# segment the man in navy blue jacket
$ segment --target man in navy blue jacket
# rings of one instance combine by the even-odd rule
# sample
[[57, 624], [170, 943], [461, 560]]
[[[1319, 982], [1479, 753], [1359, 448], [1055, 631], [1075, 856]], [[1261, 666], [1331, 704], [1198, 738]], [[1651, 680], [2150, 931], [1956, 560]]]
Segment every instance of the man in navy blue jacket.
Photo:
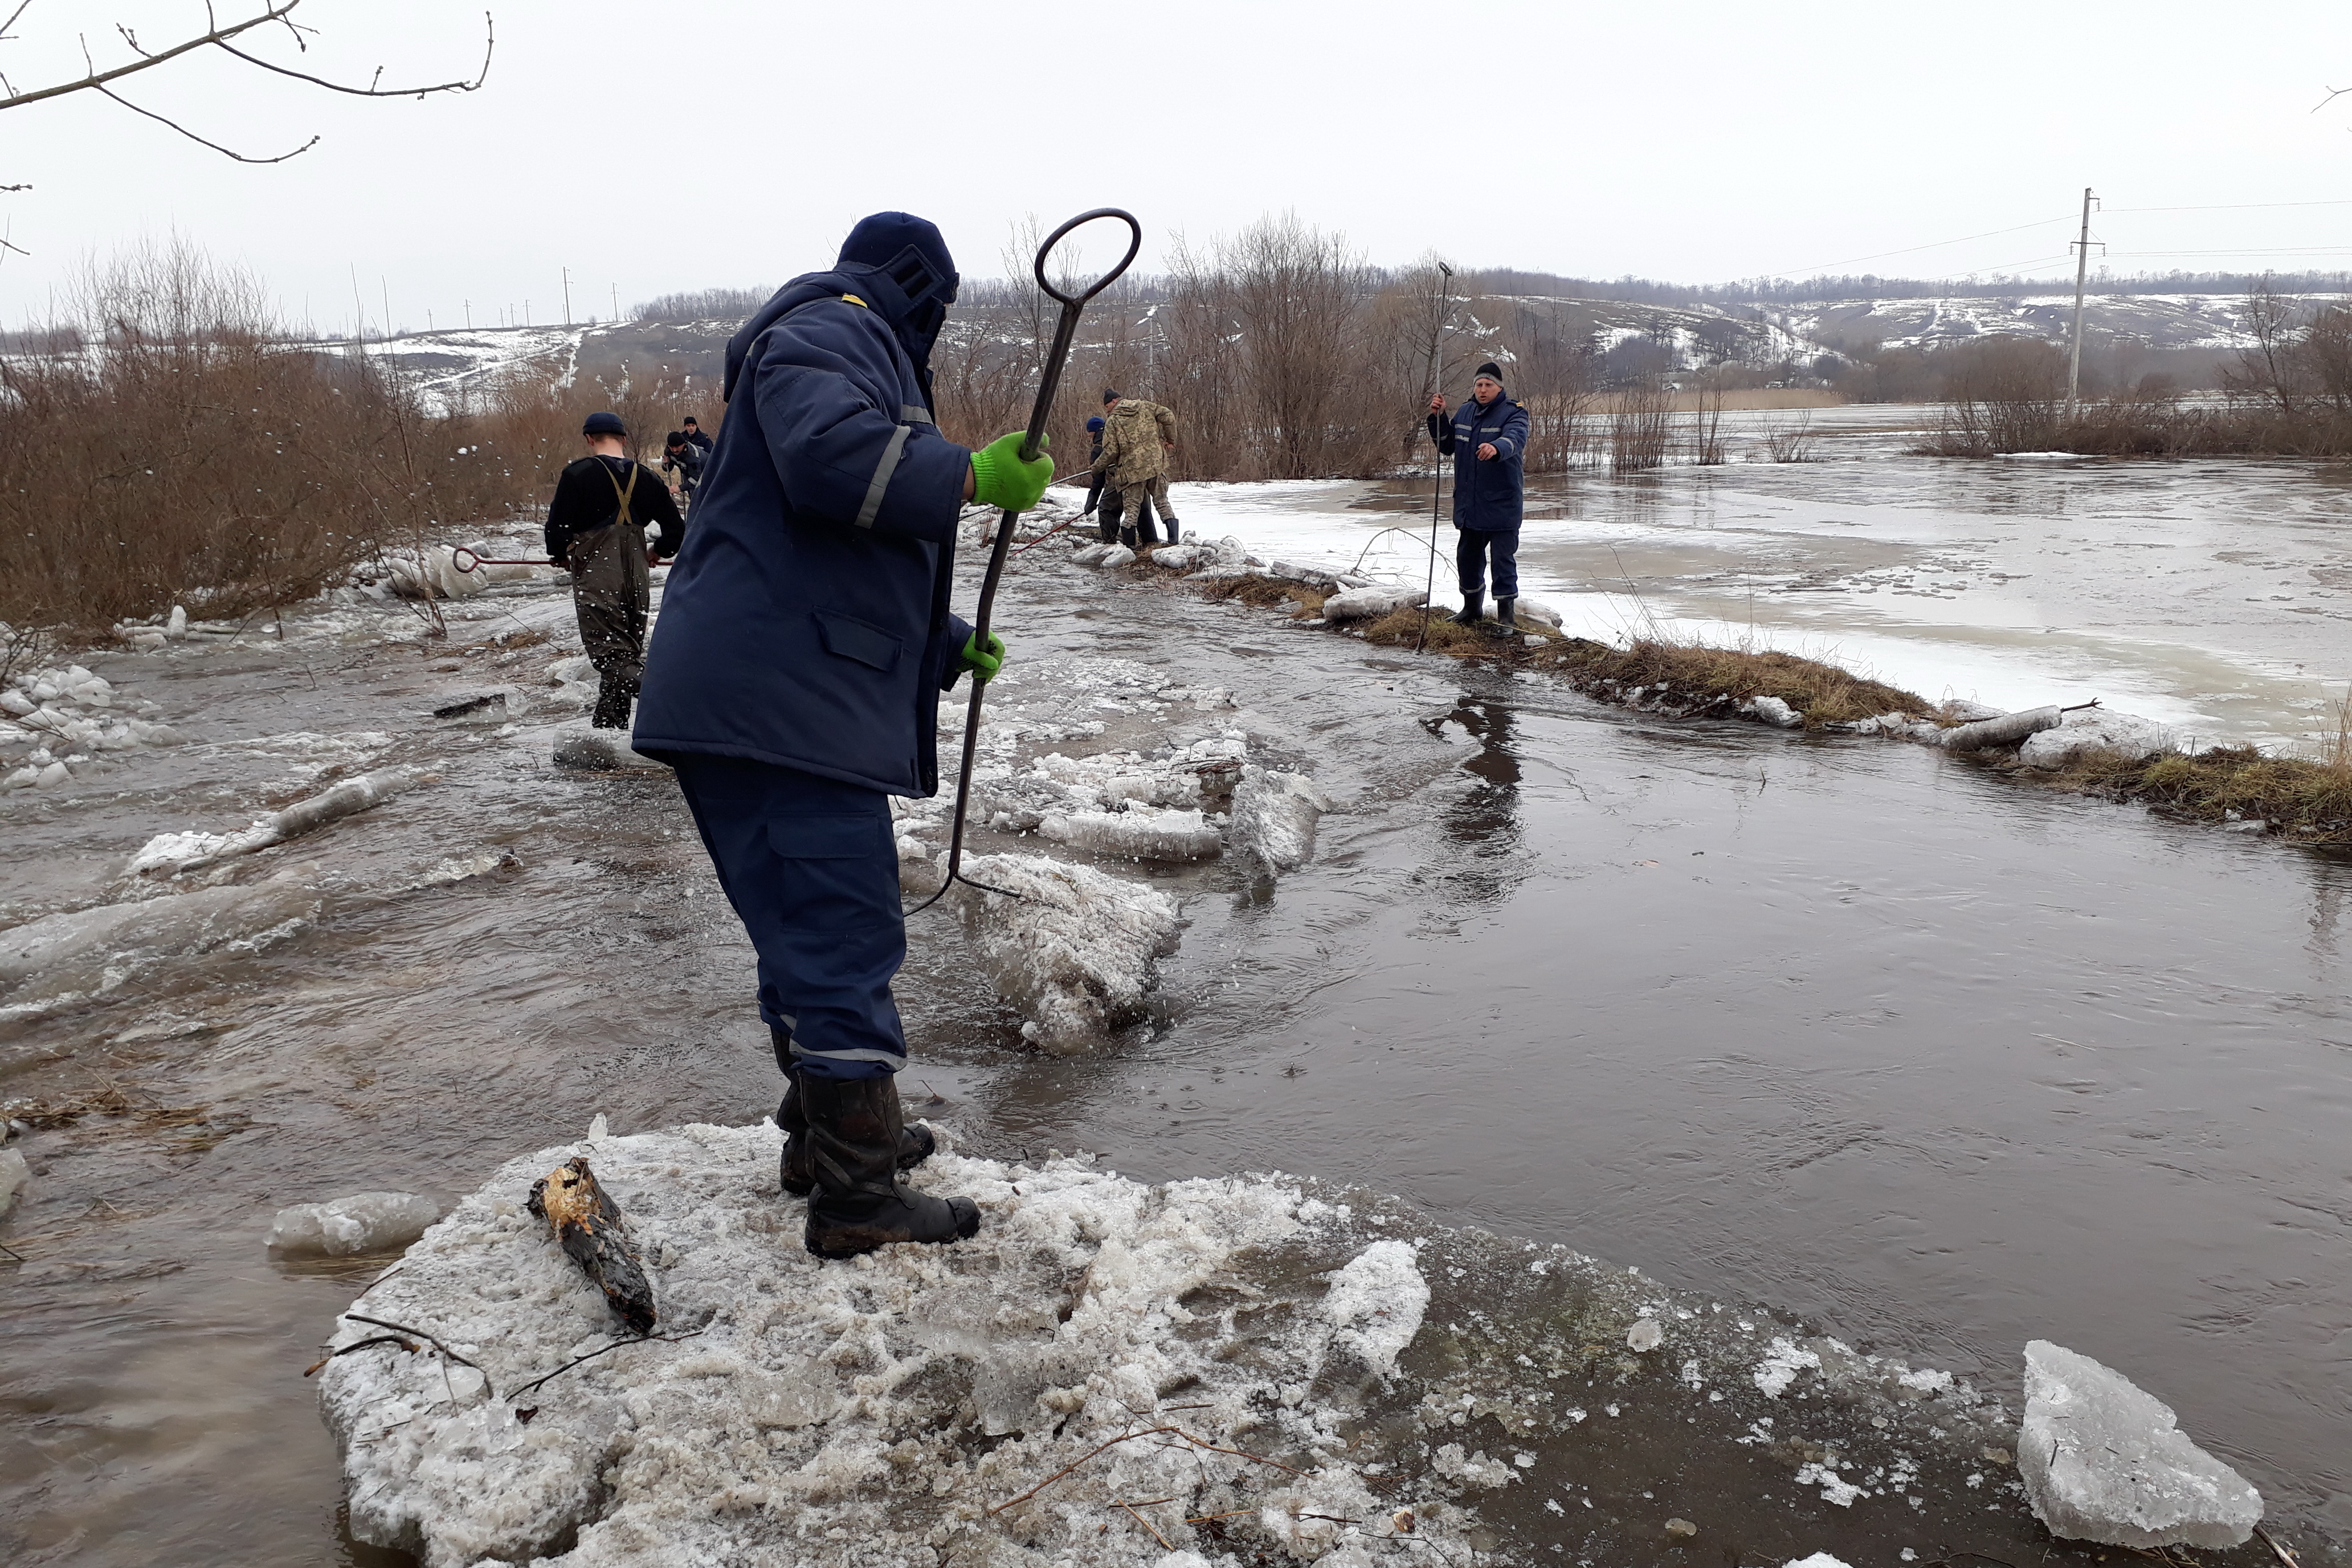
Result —
[[913, 1192], [898, 1173], [932, 1152], [928, 1129], [906, 1127], [894, 1084], [907, 1050], [889, 984], [906, 953], [888, 795], [928, 796], [937, 792], [936, 705], [963, 671], [985, 681], [1002, 666], [1001, 639], [983, 648], [949, 607], [955, 530], [965, 500], [1021, 510], [1035, 505], [1053, 472], [1049, 458], [1021, 462], [1017, 432], [974, 451], [945, 439], [930, 415], [929, 354], [959, 281], [938, 228], [905, 213], [881, 213], [855, 226], [834, 269], [793, 279], [746, 321], [728, 347], [724, 392], [729, 406], [667, 584], [647, 660], [633, 744], [672, 763], [721, 883], [758, 952], [759, 1001], [784, 1074], [782, 1186], [812, 1196], [803, 1238], [813, 1253], [845, 1258], [896, 1241], [949, 1242], [976, 1233], [976, 1205]]
[[1498, 629], [1506, 634], [1516, 627], [1514, 610], [1518, 589], [1516, 559], [1524, 511], [1524, 456], [1530, 418], [1524, 405], [1506, 396], [1498, 365], [1489, 361], [1477, 367], [1472, 395], [1447, 421], [1444, 395], [1433, 396], [1428, 425], [1441, 454], [1454, 458], [1454, 522], [1459, 532], [1456, 555], [1458, 583], [1465, 606], [1453, 619], [1463, 625], [1479, 624], [1487, 561], [1491, 557]]

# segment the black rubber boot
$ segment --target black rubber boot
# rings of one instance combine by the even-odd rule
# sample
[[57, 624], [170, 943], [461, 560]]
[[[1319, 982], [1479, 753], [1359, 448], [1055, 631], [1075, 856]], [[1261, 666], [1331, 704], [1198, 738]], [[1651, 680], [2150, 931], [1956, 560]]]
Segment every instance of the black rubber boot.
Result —
[[1172, 547], [1180, 542], [1180, 531], [1178, 519], [1170, 514], [1160, 520], [1165, 531], [1166, 542]]
[[[801, 1092], [799, 1069], [787, 1068], [787, 1089], [776, 1113], [776, 1123], [786, 1138], [780, 1160], [780, 1186], [786, 1194], [806, 1198], [816, 1185], [809, 1163], [808, 1121]], [[901, 1171], [914, 1167], [936, 1152], [936, 1139], [929, 1127], [902, 1123], [897, 1165]]]
[[1131, 551], [1139, 553], [1141, 546], [1137, 531], [1132, 528], [1123, 528], [1118, 533], [1118, 540], [1121, 544]]
[[981, 1221], [978, 1207], [969, 1197], [938, 1198], [908, 1189], [899, 1178], [897, 1162], [904, 1131], [898, 1097], [891, 1075], [844, 1082], [803, 1076], [799, 1083], [807, 1122], [806, 1142], [816, 1190], [809, 1204], [803, 1243], [811, 1253], [824, 1258], [850, 1258], [898, 1242], [950, 1243], [975, 1236]]
[[1483, 590], [1465, 594], [1464, 607], [1450, 618], [1454, 624], [1465, 626], [1475, 626], [1482, 620]]
[[1117, 524], [1107, 519], [1097, 516], [1098, 539], [1102, 542], [1109, 543], [1118, 542], [1120, 531]]
[[1496, 602], [1495, 626], [1491, 629], [1498, 635], [1507, 636], [1516, 634], [1518, 630], [1514, 616], [1516, 595], [1499, 595]]

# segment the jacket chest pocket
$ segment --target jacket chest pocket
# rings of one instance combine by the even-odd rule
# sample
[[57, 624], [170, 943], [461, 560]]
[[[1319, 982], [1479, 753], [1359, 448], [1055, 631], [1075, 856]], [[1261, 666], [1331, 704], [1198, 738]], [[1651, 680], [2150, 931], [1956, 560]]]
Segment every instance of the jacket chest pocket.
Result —
[[824, 647], [831, 654], [860, 663], [886, 674], [894, 669], [903, 652], [903, 643], [890, 633], [869, 623], [834, 612], [814, 611]]

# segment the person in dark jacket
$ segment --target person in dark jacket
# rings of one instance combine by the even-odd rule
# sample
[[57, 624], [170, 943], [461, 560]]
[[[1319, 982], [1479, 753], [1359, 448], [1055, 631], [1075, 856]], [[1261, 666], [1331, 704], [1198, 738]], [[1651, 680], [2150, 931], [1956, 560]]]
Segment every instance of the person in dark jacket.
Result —
[[679, 489], [683, 498], [690, 504], [705, 463], [704, 450], [693, 444], [685, 431], [673, 431], [667, 436], [662, 468], [663, 473], [678, 472]]
[[701, 431], [695, 416], [688, 416], [682, 420], [683, 427], [682, 434], [688, 443], [697, 448], [707, 458], [715, 445], [713, 438]]
[[[600, 675], [599, 696], [591, 720], [593, 728], [625, 729], [643, 674], [644, 644], [650, 601], [649, 565], [677, 552], [683, 523], [665, 481], [627, 456], [625, 423], [609, 411], [589, 415], [583, 432], [591, 452], [562, 470], [549, 509], [543, 535], [547, 555], [572, 572], [577, 619], [584, 650]], [[643, 531], [647, 522], [659, 524], [659, 537], [649, 548]]]
[[977, 1232], [976, 1205], [914, 1192], [898, 1173], [931, 1152], [929, 1131], [906, 1128], [893, 1075], [906, 1065], [906, 1043], [889, 985], [906, 953], [889, 797], [937, 793], [936, 707], [963, 671], [989, 679], [1005, 657], [1001, 638], [982, 646], [950, 607], [953, 544], [963, 501], [1023, 511], [1036, 504], [1053, 473], [1048, 457], [1021, 461], [1018, 431], [973, 451], [943, 437], [930, 414], [929, 354], [959, 279], [938, 228], [905, 213], [881, 213], [854, 227], [834, 268], [793, 279], [747, 321], [728, 347], [724, 387], [728, 408], [655, 632], [633, 744], [672, 763], [721, 884], [758, 952], [759, 1004], [788, 1085], [776, 1119], [786, 1135], [780, 1178], [787, 1193], [811, 1194], [803, 1240], [819, 1256], [847, 1257], [895, 1241], [950, 1242]]
[[[1087, 418], [1086, 426], [1090, 440], [1088, 458], [1090, 479], [1087, 500], [1080, 517], [1096, 514], [1107, 479], [1107, 472], [1102, 464], [1103, 435], [1107, 423], [1099, 415]], [[1109, 540], [1116, 540], [1116, 528], [1105, 531], [1104, 537]]]
[[1464, 606], [1452, 619], [1465, 626], [1480, 623], [1487, 563], [1491, 560], [1498, 631], [1515, 630], [1514, 608], [1518, 588], [1516, 559], [1524, 511], [1524, 454], [1530, 420], [1526, 407], [1506, 395], [1498, 365], [1489, 361], [1478, 366], [1471, 396], [1448, 420], [1444, 395], [1433, 395], [1427, 425], [1441, 454], [1454, 458], [1454, 522], [1458, 531], [1456, 563]]

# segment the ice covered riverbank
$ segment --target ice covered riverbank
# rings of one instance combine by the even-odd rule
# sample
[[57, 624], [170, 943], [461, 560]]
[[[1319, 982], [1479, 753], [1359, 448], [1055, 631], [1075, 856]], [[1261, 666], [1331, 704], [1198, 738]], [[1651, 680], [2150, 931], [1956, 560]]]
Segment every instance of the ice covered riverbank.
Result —
[[[940, 1156], [921, 1179], [976, 1196], [987, 1215], [978, 1239], [950, 1248], [895, 1247], [853, 1264], [822, 1264], [795, 1247], [799, 1205], [772, 1190], [778, 1136], [770, 1125], [592, 1138], [509, 1161], [349, 1310], [320, 1374], [320, 1398], [345, 1459], [355, 1534], [448, 1568], [490, 1560], [617, 1567], [662, 1563], [1125, 1564], [1192, 1551], [1209, 1562], [1637, 1562], [1683, 1545], [1790, 1561], [1827, 1546], [1852, 1563], [1887, 1561], [1918, 1539], [2029, 1540], [2008, 1414], [1941, 1372], [1912, 1370], [1551, 1247], [1438, 1230], [1396, 1204], [1271, 1176], [1230, 1176], [1145, 1186], [1075, 1157], [1009, 1163]], [[536, 1175], [576, 1153], [589, 1157], [648, 1262], [662, 1315], [654, 1339], [626, 1343], [604, 1302], [518, 1199]]]

